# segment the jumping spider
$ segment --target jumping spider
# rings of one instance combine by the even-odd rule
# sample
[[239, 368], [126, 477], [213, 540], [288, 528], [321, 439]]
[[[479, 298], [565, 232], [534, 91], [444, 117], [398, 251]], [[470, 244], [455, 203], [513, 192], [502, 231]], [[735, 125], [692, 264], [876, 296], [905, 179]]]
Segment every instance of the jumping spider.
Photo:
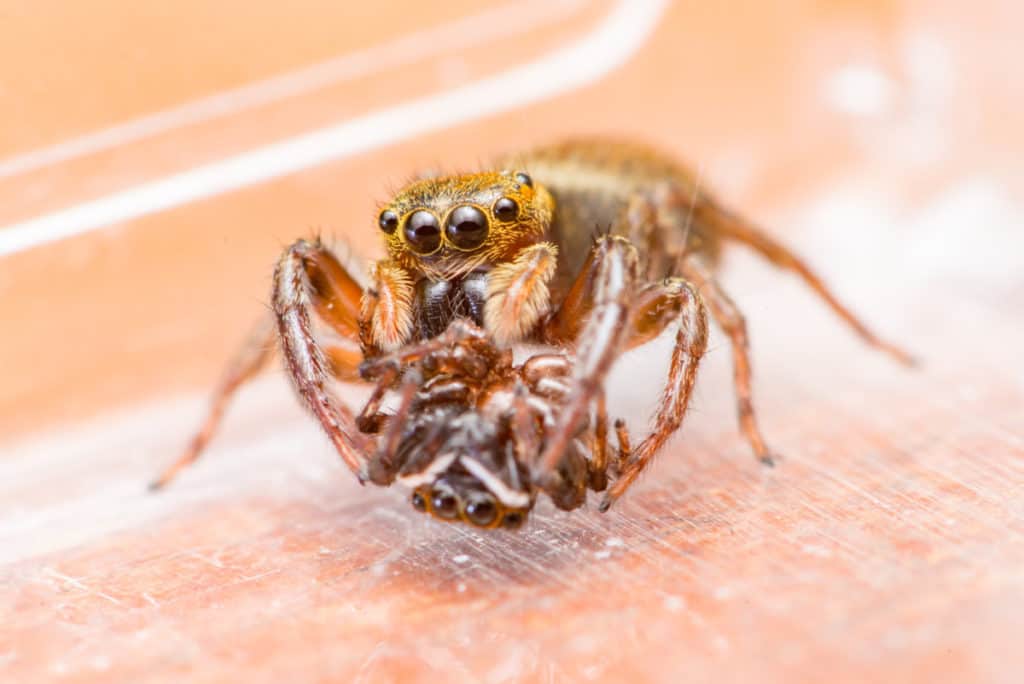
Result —
[[[604, 511], [632, 484], [682, 422], [707, 340], [706, 309], [728, 336], [732, 346], [739, 425], [758, 460], [771, 465], [771, 453], [761, 435], [752, 402], [745, 319], [713, 275], [724, 243], [744, 244], [776, 266], [794, 273], [867, 343], [908, 364], [911, 357], [873, 335], [796, 255], [726, 208], [697, 185], [691, 172], [654, 150], [630, 142], [572, 141], [500, 160], [495, 171], [419, 179], [401, 190], [377, 215], [388, 256], [372, 265], [367, 288], [321, 243], [298, 240], [279, 259], [273, 279], [273, 315], [231, 365], [215, 396], [207, 419], [183, 456], [153, 484], [159, 488], [202, 453], [234, 391], [268, 362], [276, 336], [290, 376], [300, 396], [358, 480], [388, 486], [419, 456], [392, 448], [404, 419], [426, 421], [446, 439], [466, 430], [454, 416], [431, 416], [409, 404], [398, 420], [371, 419], [365, 410], [359, 420], [333, 395], [330, 379], [359, 380], [360, 364], [371, 379], [373, 360], [443, 334], [454, 320], [465, 319], [479, 327], [496, 350], [518, 343], [544, 344], [573, 356], [560, 381], [566, 385], [554, 427], [515, 466], [527, 489], [561, 493], [566, 487], [566, 460], [572, 458], [574, 440], [590, 425], [595, 407], [603, 410], [605, 377], [620, 353], [651, 341], [671, 325], [678, 328], [662, 398], [649, 433], [633, 448], [600, 505]], [[510, 417], [485, 410], [472, 415], [477, 427], [493, 419], [492, 429]], [[368, 434], [383, 428], [385, 446], [367, 455]]]

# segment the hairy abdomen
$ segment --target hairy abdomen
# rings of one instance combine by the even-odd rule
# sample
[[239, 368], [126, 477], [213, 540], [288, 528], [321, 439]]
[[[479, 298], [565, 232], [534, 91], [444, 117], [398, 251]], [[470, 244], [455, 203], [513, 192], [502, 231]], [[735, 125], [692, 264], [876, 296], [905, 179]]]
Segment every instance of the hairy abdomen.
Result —
[[[641, 264], [645, 265], [647, 278], [656, 279], [672, 274], [675, 262], [682, 253], [701, 252], [712, 265], [717, 260], [719, 245], [713, 228], [700, 220], [702, 207], [713, 200], [696, 186], [693, 174], [681, 164], [651, 148], [640, 144], [615, 141], [579, 139], [541, 148], [504, 159], [503, 167], [524, 170], [552, 193], [556, 201], [554, 219], [548, 239], [559, 247], [559, 267], [553, 285], [555, 298], [568, 287], [586, 259], [596, 234], [609, 232], [628, 237], [641, 253]], [[662, 224], [650, 234], [632, 234], [626, 211], [632, 197], [643, 197], [655, 202], [665, 196], [675, 197], [675, 203], [662, 212]]]

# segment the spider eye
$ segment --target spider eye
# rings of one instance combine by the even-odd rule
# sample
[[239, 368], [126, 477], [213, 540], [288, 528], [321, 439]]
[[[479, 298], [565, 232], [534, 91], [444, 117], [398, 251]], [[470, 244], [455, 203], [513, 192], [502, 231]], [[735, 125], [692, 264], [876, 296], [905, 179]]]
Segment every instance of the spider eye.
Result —
[[431, 501], [432, 512], [439, 517], [447, 519], [453, 519], [457, 517], [458, 513], [458, 502], [453, 492], [446, 487], [435, 487], [432, 494]]
[[468, 521], [475, 525], [482, 527], [486, 527], [493, 523], [496, 518], [498, 513], [497, 506], [493, 498], [487, 495], [478, 495], [468, 502], [465, 509], [465, 514]]
[[418, 491], [414, 491], [411, 498], [411, 502], [414, 509], [421, 512], [425, 512], [427, 509], [427, 503], [422, 493]]
[[455, 247], [465, 250], [475, 249], [485, 242], [488, 232], [488, 223], [487, 218], [481, 210], [468, 204], [457, 208], [449, 216], [446, 227], [447, 238]]
[[399, 219], [396, 213], [390, 210], [384, 210], [379, 217], [379, 228], [385, 233], [389, 235], [393, 234], [397, 228]]
[[515, 511], [511, 511], [506, 514], [502, 522], [503, 527], [510, 529], [517, 529], [524, 523], [524, 516], [522, 513]]
[[522, 185], [533, 188], [533, 182], [531, 177], [527, 174], [523, 172], [517, 172], [515, 175], [515, 180]]
[[411, 250], [420, 255], [428, 255], [438, 250], [441, 245], [441, 234], [438, 220], [431, 212], [420, 210], [413, 213], [406, 222], [404, 228], [405, 239]]
[[493, 210], [496, 217], [500, 220], [506, 222], [514, 221], [518, 216], [519, 208], [517, 203], [513, 199], [506, 197], [501, 197], [494, 205]]

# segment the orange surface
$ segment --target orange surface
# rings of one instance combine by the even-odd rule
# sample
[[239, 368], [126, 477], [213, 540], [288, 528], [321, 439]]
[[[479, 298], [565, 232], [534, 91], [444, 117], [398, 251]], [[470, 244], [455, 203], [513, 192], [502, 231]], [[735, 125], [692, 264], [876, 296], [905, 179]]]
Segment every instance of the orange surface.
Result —
[[[536, 681], [1019, 681], [1024, 672], [1018, 641], [1024, 620], [1024, 237], [1019, 226], [1024, 194], [1020, 26], [1024, 12], [1010, 3], [893, 2], [866, 3], [671, 4], [629, 62], [588, 87], [252, 186], [0, 257], [0, 680], [7, 681]], [[356, 487], [274, 372], [245, 392], [208, 457], [159, 498], [144, 494], [143, 484], [174, 456], [201, 412], [206, 389], [267, 298], [270, 266], [283, 243], [316, 230], [337, 236], [367, 258], [377, 254], [374, 204], [420, 167], [471, 168], [498, 152], [582, 132], [642, 137], [693, 161], [724, 197], [798, 247], [875, 327], [919, 353], [926, 365], [910, 374], [861, 348], [799, 287], [744, 255], [729, 259], [722, 277], [750, 319], [757, 403], [768, 439], [786, 458], [772, 473], [757, 469], [732, 424], [728, 352], [717, 336], [683, 435], [615, 511], [562, 514], [543, 506], [523, 533], [483, 535], [421, 519], [398, 492]], [[398, 4], [303, 3], [274, 11], [239, 3], [180, 3], [162, 11], [110, 0], [83, 10], [31, 6], [4, 13], [5, 40], [0, 47], [0, 165], [82, 136], [366, 49], [373, 49], [504, 5], [493, 3]], [[0, 176], [0, 242], [3, 228], [318, 128], [503, 72], [589, 35], [615, 3], [522, 3], [495, 35], [434, 42], [408, 61], [369, 60], [374, 67], [303, 92], [176, 125], [89, 153]], [[613, 386], [621, 411], [641, 417], [654, 396], [659, 367], [648, 352], [626, 359]]]

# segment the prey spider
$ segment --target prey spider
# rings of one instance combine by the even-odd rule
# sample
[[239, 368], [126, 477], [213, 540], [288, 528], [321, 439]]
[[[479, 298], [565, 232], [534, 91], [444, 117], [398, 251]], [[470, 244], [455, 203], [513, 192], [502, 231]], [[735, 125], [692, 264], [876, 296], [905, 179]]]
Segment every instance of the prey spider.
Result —
[[[531, 478], [530, 466], [557, 429], [557, 414], [569, 396], [572, 359], [563, 353], [539, 353], [514, 366], [512, 349], [499, 349], [486, 333], [466, 318], [456, 318], [442, 334], [367, 361], [360, 367], [364, 378], [378, 382], [373, 393], [355, 423], [372, 438], [367, 446], [370, 481], [385, 483], [395, 480], [413, 489], [413, 507], [444, 521], [462, 521], [478, 527], [515, 529], [523, 524], [539, 493], [544, 492], [559, 509], [572, 510], [585, 503], [587, 490], [603, 491], [610, 475], [615, 477], [628, 462], [629, 440], [624, 423], [616, 421], [618, 447], [613, 458], [608, 440], [608, 420], [603, 401], [599, 403], [593, 420], [584, 421], [574, 432], [557, 466], [557, 476], [540, 485]], [[400, 399], [393, 413], [381, 412], [381, 402], [392, 387]]]
[[[562, 392], [555, 421], [516, 462], [523, 491], [563, 492], [572, 487], [569, 464], [581, 434], [600, 430], [606, 374], [623, 351], [645, 344], [672, 326], [678, 328], [660, 404], [648, 433], [631, 449], [600, 506], [605, 510], [629, 488], [683, 421], [707, 339], [707, 312], [731, 341], [738, 424], [758, 460], [770, 466], [773, 456], [762, 435], [751, 399], [751, 372], [745, 319], [714, 275], [724, 244], [743, 244], [779, 268], [793, 272], [868, 344], [909, 365], [909, 355], [875, 336], [794, 253], [727, 208], [701, 187], [687, 169], [651, 148], [632, 143], [600, 140], [575, 140], [498, 160], [493, 171], [423, 178], [408, 185], [380, 208], [377, 221], [388, 255], [372, 265], [367, 288], [319, 241], [298, 240], [284, 251], [275, 268], [271, 316], [239, 354], [216, 391], [208, 416], [184, 454], [153, 483], [160, 488], [202, 453], [235, 390], [268, 362], [277, 337], [288, 373], [301, 398], [358, 480], [388, 486], [421, 456], [396, 450], [403, 421], [428, 420], [433, 431], [447, 419], [429, 418], [415, 398], [430, 390], [429, 381], [415, 371], [403, 381], [394, 359], [416, 359], [417, 343], [432, 340], [433, 355], [450, 343], [452, 355], [465, 345], [444, 335], [453, 321], [464, 319], [479, 328], [487, 339], [473, 355], [479, 359], [485, 346], [498, 351], [518, 343], [542, 344], [562, 351]], [[398, 386], [406, 408], [389, 421], [370, 407], [357, 418], [332, 392], [330, 379], [357, 380], [378, 381], [372, 404], [389, 388]], [[513, 418], [513, 402], [502, 413], [490, 405], [467, 414], [478, 427], [492, 420], [491, 430]], [[369, 435], [381, 429], [385, 446], [368, 455]], [[452, 435], [436, 437], [447, 440], [464, 428], [451, 413]], [[483, 451], [515, 440], [501, 438], [478, 447]], [[514, 371], [503, 365], [509, 378], [524, 374], [529, 362]], [[388, 358], [385, 375], [375, 375], [379, 358]], [[607, 469], [599, 462], [593, 470], [600, 481]], [[460, 383], [467, 377], [461, 369], [453, 377]], [[439, 456], [434, 445], [422, 452]]]

